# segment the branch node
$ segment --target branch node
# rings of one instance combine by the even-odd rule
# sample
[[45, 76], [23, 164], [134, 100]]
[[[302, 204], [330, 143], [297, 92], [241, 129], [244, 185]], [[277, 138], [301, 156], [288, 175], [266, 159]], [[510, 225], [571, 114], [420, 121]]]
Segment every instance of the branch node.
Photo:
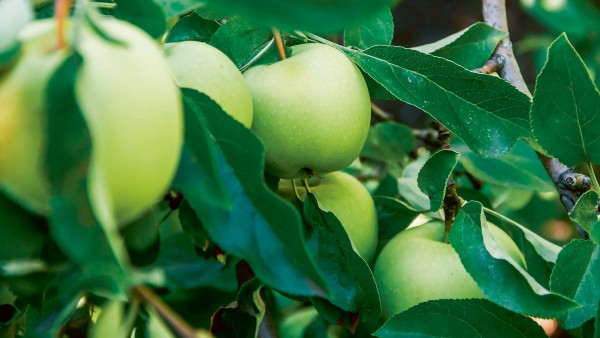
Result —
[[574, 192], [579, 196], [584, 192], [590, 189], [591, 185], [591, 179], [583, 174], [577, 173], [573, 168], [569, 168], [562, 172], [558, 177], [557, 184], [561, 187], [570, 190]]

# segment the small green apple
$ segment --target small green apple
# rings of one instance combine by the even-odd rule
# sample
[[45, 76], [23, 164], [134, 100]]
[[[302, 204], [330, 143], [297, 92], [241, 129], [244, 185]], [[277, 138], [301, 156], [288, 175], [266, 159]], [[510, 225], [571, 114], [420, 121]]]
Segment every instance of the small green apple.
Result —
[[247, 81], [253, 98], [254, 112], [254, 120], [252, 126], [266, 147], [266, 170], [273, 175], [282, 178], [304, 178], [313, 174], [317, 175], [342, 169], [351, 163], [359, 154], [367, 137], [370, 121], [370, 100], [367, 87], [363, 77], [359, 70], [343, 53], [332, 47], [321, 44], [310, 43], [293, 46], [291, 56], [285, 60], [269, 65], [262, 65], [251, 68], [244, 75]]
[[19, 35], [22, 49], [15, 65], [0, 77], [0, 150], [0, 188], [29, 209], [42, 213], [49, 213], [50, 188], [45, 175], [46, 122], [45, 107], [45, 91], [49, 79], [66, 56], [73, 43], [72, 39], [77, 38], [77, 50], [83, 57], [84, 62], [78, 71], [75, 87], [75, 96], [86, 121], [92, 140], [92, 148], [88, 178], [88, 192], [94, 213], [99, 220], [105, 223], [124, 223], [138, 216], [163, 196], [175, 172], [182, 142], [182, 111], [179, 91], [171, 76], [163, 51], [152, 38], [133, 25], [116, 19], [96, 18], [97, 27], [120, 44], [106, 40], [87, 24], [68, 23], [66, 32], [67, 48], [58, 50], [56, 38], [56, 20], [50, 19], [31, 22]]
[[[367, 189], [353, 176], [344, 172], [338, 171], [310, 178], [308, 182], [311, 191], [315, 196], [321, 209], [332, 212], [340, 221], [359, 255], [369, 263], [373, 260], [376, 250], [378, 239], [378, 221], [375, 206], [372, 198]], [[279, 194], [290, 201], [296, 197], [289, 180], [280, 180]], [[306, 191], [300, 185], [297, 190], [302, 201], [306, 198]]]
[[[464, 268], [457, 253], [451, 245], [443, 242], [445, 233], [444, 223], [438, 221], [434, 221], [403, 231], [390, 240], [385, 246], [376, 260], [374, 274], [380, 292], [384, 320], [397, 313], [402, 312], [415, 305], [429, 300], [444, 299], [485, 298], [478, 286]], [[524, 258], [516, 245], [509, 236], [496, 226], [488, 222], [490, 231], [501, 247], [518, 262], [524, 265]]]
[[248, 86], [241, 73], [235, 65], [226, 55], [216, 48], [203, 42], [191, 41], [165, 44], [165, 50], [173, 76], [179, 86], [193, 89], [206, 94], [222, 107], [224, 111], [249, 129], [252, 123], [253, 113], [252, 98]]

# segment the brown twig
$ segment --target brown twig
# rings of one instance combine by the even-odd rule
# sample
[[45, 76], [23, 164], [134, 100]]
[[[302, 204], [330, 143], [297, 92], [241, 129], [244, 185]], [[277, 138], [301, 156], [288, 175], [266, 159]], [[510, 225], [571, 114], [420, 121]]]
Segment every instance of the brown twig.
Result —
[[287, 57], [285, 51], [285, 47], [282, 40], [280, 32], [277, 29], [273, 28], [272, 30], [273, 36], [275, 40], [280, 58], [281, 60], [285, 60]]
[[[582, 174], [576, 173], [573, 169], [566, 166], [556, 159], [547, 156], [536, 151], [538, 157], [552, 180], [560, 196], [561, 201], [568, 212], [570, 212], [581, 194], [590, 188], [590, 178]], [[512, 45], [510, 38], [506, 36], [499, 44], [494, 53], [503, 58], [503, 65], [500, 70], [499, 75], [531, 98], [532, 94], [526, 85], [513, 52]], [[484, 21], [496, 29], [503, 31], [508, 32], [508, 27], [505, 0], [482, 0]]]
[[134, 296], [139, 298], [155, 310], [174, 333], [179, 337], [186, 338], [195, 338], [198, 336], [198, 332], [193, 328], [175, 312], [156, 295], [152, 290], [145, 286], [135, 286], [132, 291]]

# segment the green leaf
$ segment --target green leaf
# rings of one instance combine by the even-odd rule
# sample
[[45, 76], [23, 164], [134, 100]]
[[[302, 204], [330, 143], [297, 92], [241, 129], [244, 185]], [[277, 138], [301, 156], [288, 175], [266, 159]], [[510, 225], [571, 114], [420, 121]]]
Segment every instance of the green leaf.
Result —
[[[47, 126], [47, 172], [52, 191], [50, 225], [51, 234], [65, 254], [76, 263], [84, 265], [103, 264], [119, 267], [124, 260], [124, 252], [117, 240], [107, 237], [117, 229], [104, 228], [96, 219], [92, 211], [87, 190], [87, 178], [92, 142], [84, 118], [76, 100], [74, 91], [77, 71], [83, 60], [79, 54], [71, 54], [50, 79], [46, 90]], [[119, 274], [111, 277], [124, 282], [125, 278]], [[100, 275], [103, 271], [97, 271]]]
[[260, 324], [265, 314], [265, 304], [260, 294], [261, 290], [263, 286], [260, 280], [253, 278], [241, 286], [236, 298], [236, 302], [231, 304], [224, 308], [220, 308], [214, 315], [211, 320], [211, 332], [217, 337], [257, 337]]
[[393, 198], [397, 197], [399, 193], [398, 186], [398, 182], [396, 178], [392, 175], [388, 173], [379, 181], [379, 184], [375, 190], [372, 194], [374, 196], [384, 196]]
[[305, 232], [306, 244], [317, 265], [324, 275], [330, 290], [330, 296], [326, 299], [336, 306], [348, 312], [373, 315], [376, 319], [381, 313], [379, 297], [373, 274], [365, 260], [358, 255], [342, 225], [333, 213], [320, 210], [315, 196], [308, 192], [303, 207], [303, 212], [306, 223]]
[[[257, 276], [269, 286], [290, 294], [301, 295], [324, 295], [324, 282], [304, 246], [300, 225], [300, 217], [293, 207], [278, 197], [265, 184], [263, 175], [264, 157], [264, 147], [255, 135], [228, 115], [206, 95], [189, 89], [183, 89], [184, 100], [194, 108], [197, 125], [215, 141], [218, 149], [213, 158], [202, 159], [216, 163], [219, 176], [232, 203], [231, 210], [206, 206], [202, 198], [189, 199], [190, 195], [194, 195], [194, 187], [184, 184], [180, 188], [212, 239], [226, 252], [246, 260], [250, 265]], [[186, 143], [189, 136], [186, 132]]]
[[373, 199], [375, 203], [378, 218], [379, 234], [378, 236], [379, 240], [389, 240], [401, 231], [407, 228], [420, 213], [420, 212], [401, 201], [394, 198], [381, 196], [375, 196]]
[[0, 27], [0, 67], [5, 62], [9, 60], [11, 56], [15, 55], [18, 50], [18, 45], [16, 42], [16, 38], [21, 29], [27, 25], [32, 20], [34, 15], [31, 3], [27, 1], [15, 0], [4, 0], [0, 2], [0, 13], [3, 13], [2, 18], [3, 23]]
[[357, 23], [363, 18], [372, 16], [383, 8], [389, 6], [389, 0], [373, 0], [369, 1], [359, 0], [331, 0], [325, 1], [303, 0], [288, 1], [272, 0], [205, 0], [208, 8], [222, 13], [240, 16], [269, 27], [293, 30], [304, 30], [316, 33], [333, 33], [341, 31], [345, 26]]
[[593, 1], [587, 0], [551, 1], [533, 0], [531, 1], [521, 1], [523, 9], [526, 11], [540, 22], [545, 25], [553, 31], [557, 33], [565, 32], [570, 36], [577, 39], [583, 39], [588, 37], [594, 33], [600, 32], [600, 11]]
[[203, 5], [207, 0], [156, 0], [161, 3], [166, 13], [168, 19], [174, 18], [184, 14], [193, 10]]
[[552, 291], [564, 295], [573, 299], [582, 306], [569, 311], [565, 316], [559, 318], [562, 327], [569, 329], [575, 328], [580, 326], [586, 321], [594, 317], [598, 309], [598, 303], [600, 300], [600, 251], [597, 245], [589, 241], [575, 240], [565, 246], [558, 258], [551, 276], [550, 286]]
[[[481, 204], [477, 202], [470, 202], [465, 204], [456, 218], [449, 234], [449, 239], [459, 256], [466, 270], [473, 278], [486, 297], [491, 301], [507, 309], [517, 313], [546, 318], [561, 316], [569, 310], [576, 307], [575, 303], [560, 295], [548, 291], [531, 277], [518, 270], [510, 263], [503, 259], [497, 259], [493, 257], [484, 241], [484, 237], [482, 233], [482, 226], [485, 221]], [[536, 285], [535, 291], [531, 285]]]
[[585, 65], [565, 35], [563, 34], [553, 42], [549, 49], [547, 62], [537, 79], [531, 114], [531, 126], [535, 137], [539, 144], [549, 153], [567, 165], [571, 166], [587, 162], [600, 163], [600, 131], [595, 120], [600, 114], [600, 93], [595, 86]]
[[90, 325], [88, 332], [89, 338], [118, 337], [123, 334], [121, 327], [124, 316], [124, 303], [114, 300], [107, 300], [101, 308], [101, 312], [95, 324]]
[[482, 22], [478, 22], [468, 27], [463, 30], [438, 41], [433, 43], [412, 48], [421, 52], [427, 53], [453, 61], [462, 66], [468, 69], [475, 69], [481, 67], [486, 63], [500, 41], [509, 34], [506, 32], [500, 31]]
[[442, 206], [446, 191], [446, 186], [452, 172], [458, 161], [460, 154], [451, 150], [440, 150], [431, 156], [420, 170], [417, 180], [420, 190], [428, 196], [430, 200], [430, 211], [436, 211]]
[[569, 214], [569, 218], [580, 225], [585, 230], [589, 233], [590, 237], [596, 244], [600, 244], [600, 220], [598, 214], [597, 215], [599, 196], [594, 190], [589, 190], [580, 196], [572, 210]]
[[370, 127], [368, 136], [366, 142], [361, 151], [361, 157], [396, 165], [405, 161], [408, 154], [415, 146], [415, 140], [411, 128], [405, 125], [393, 122], [379, 123]]
[[497, 77], [471, 72], [450, 61], [413, 50], [395, 46], [376, 46], [361, 52], [345, 49], [341, 49], [370, 76], [400, 100], [420, 108], [438, 120], [452, 132], [459, 137], [476, 153], [485, 157], [498, 157], [509, 151], [520, 137], [529, 137], [529, 119], [530, 101], [528, 97], [507, 82]]
[[174, 26], [169, 31], [165, 41], [167, 43], [186, 41], [198, 41], [208, 43], [211, 39], [213, 34], [219, 29], [220, 25], [214, 20], [210, 20], [202, 18], [197, 13], [193, 12], [178, 20]]
[[[254, 58], [261, 53], [260, 62], [272, 62], [279, 61], [279, 55], [273, 41], [273, 34], [270, 28], [260, 25], [252, 25], [240, 18], [234, 18], [221, 25], [211, 38], [210, 44], [220, 50], [230, 58], [238, 68], [244, 67]], [[291, 55], [291, 49], [286, 49], [287, 55]]]
[[365, 49], [377, 45], [390, 45], [393, 39], [394, 27], [394, 23], [391, 11], [389, 7], [382, 7], [374, 16], [368, 17], [357, 24], [345, 28], [344, 33], [344, 46], [353, 46], [360, 49]]
[[453, 148], [461, 153], [460, 161], [464, 168], [474, 176], [486, 182], [508, 188], [515, 189], [538, 191], [543, 192], [554, 191], [555, 188], [548, 175], [536, 155], [535, 151], [523, 141], [518, 141], [513, 149], [508, 153], [501, 157], [493, 159], [487, 159], [477, 155], [471, 151], [461, 142], [453, 142]]
[[424, 337], [458, 337], [465, 338], [496, 337], [516, 337], [539, 338], [547, 337], [541, 327], [530, 318], [516, 314], [486, 300], [478, 299], [462, 299], [458, 300], [438, 300], [422, 303], [390, 318], [374, 335], [381, 338]]
[[20, 205], [10, 200], [0, 192], [0, 261], [7, 261], [15, 259], [19, 259], [32, 258], [39, 255], [43, 245], [44, 237], [40, 229], [46, 226], [46, 220], [41, 217], [32, 214], [23, 209]]
[[117, 5], [112, 14], [118, 18], [129, 22], [137, 26], [142, 29], [151, 36], [156, 39], [161, 38], [168, 28], [166, 14], [163, 6], [158, 4], [155, 0], [115, 0]]
[[408, 203], [412, 207], [417, 210], [429, 210], [430, 206], [429, 197], [420, 190], [417, 182], [419, 173], [429, 157], [429, 154], [422, 154], [414, 161], [405, 167], [400, 178], [397, 179], [397, 184], [400, 197]]

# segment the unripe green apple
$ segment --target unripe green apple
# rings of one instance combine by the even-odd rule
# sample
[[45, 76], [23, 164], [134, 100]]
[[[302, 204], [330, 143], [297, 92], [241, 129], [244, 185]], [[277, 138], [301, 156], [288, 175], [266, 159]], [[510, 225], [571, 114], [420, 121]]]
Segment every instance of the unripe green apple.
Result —
[[343, 53], [332, 47], [321, 44], [311, 43], [293, 46], [291, 56], [285, 60], [269, 65], [262, 65], [251, 68], [244, 75], [247, 81], [253, 98], [254, 110], [254, 119], [252, 127], [266, 147], [266, 169], [270, 174], [282, 178], [303, 178], [313, 174], [317, 175], [342, 169], [351, 163], [359, 154], [367, 137], [370, 121], [370, 100], [366, 84], [359, 70]]
[[44, 112], [45, 92], [48, 80], [66, 56], [73, 38], [77, 38], [77, 51], [83, 56], [84, 62], [78, 71], [75, 87], [75, 95], [91, 135], [92, 146], [88, 178], [88, 191], [94, 213], [102, 222], [126, 222], [138, 216], [159, 199], [168, 187], [177, 167], [182, 140], [182, 110], [178, 88], [172, 79], [166, 60], [161, 49], [152, 38], [133, 25], [114, 19], [104, 18], [95, 22], [105, 34], [120, 43], [105, 40], [86, 24], [68, 23], [66, 33], [68, 48], [58, 50], [56, 39], [56, 23], [53, 19], [32, 22], [19, 34], [22, 50], [15, 66], [0, 78], [0, 150], [0, 187], [16, 200], [36, 212], [49, 213], [50, 191], [45, 172], [46, 116]]
[[[402, 312], [415, 305], [429, 300], [444, 299], [485, 298], [475, 282], [464, 268], [457, 253], [451, 245], [443, 242], [445, 233], [444, 224], [438, 221], [433, 221], [401, 232], [388, 242], [377, 258], [374, 269], [374, 274], [380, 293], [384, 320], [397, 313]], [[496, 226], [488, 222], [490, 231], [501, 247], [518, 262], [524, 265], [524, 258], [516, 245], [509, 236]]]
[[165, 49], [173, 76], [179, 87], [194, 89], [207, 95], [222, 107], [224, 111], [248, 128], [251, 126], [253, 114], [252, 99], [248, 86], [241, 73], [235, 65], [226, 55], [216, 48], [203, 42], [191, 41], [165, 44]]
[[[367, 189], [353, 176], [344, 172], [338, 171], [310, 178], [308, 182], [311, 191], [316, 198], [321, 209], [332, 212], [340, 221], [359, 255], [369, 263], [373, 260], [376, 250], [378, 239], [378, 221], [375, 206], [372, 198]], [[290, 180], [280, 180], [279, 194], [289, 200], [293, 200], [295, 196]], [[298, 186], [298, 192], [302, 201], [306, 198], [306, 191], [304, 187]]]

